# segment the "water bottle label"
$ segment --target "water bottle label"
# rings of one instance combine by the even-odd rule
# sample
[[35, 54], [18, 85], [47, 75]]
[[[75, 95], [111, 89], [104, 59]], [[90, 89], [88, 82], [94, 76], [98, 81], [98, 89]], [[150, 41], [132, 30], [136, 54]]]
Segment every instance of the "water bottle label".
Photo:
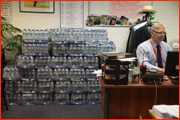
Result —
[[98, 54], [86, 54], [86, 56], [98, 56]]
[[14, 103], [9, 103], [9, 105], [14, 105]]
[[85, 79], [84, 78], [80, 78], [80, 81], [85, 81]]
[[34, 42], [36, 40], [23, 40], [23, 42], [27, 43]]
[[13, 89], [12, 91], [8, 90], [4, 90], [5, 93], [14, 93]]
[[23, 55], [34, 56], [35, 56], [35, 53], [23, 53]]
[[21, 80], [28, 81], [30, 80], [27, 78], [21, 78]]
[[53, 43], [58, 44], [65, 44], [69, 42], [67, 41], [53, 41]]
[[76, 53], [73, 53], [69, 54], [69, 56], [83, 56], [83, 54]]
[[97, 81], [97, 78], [86, 78], [88, 82], [89, 81]]

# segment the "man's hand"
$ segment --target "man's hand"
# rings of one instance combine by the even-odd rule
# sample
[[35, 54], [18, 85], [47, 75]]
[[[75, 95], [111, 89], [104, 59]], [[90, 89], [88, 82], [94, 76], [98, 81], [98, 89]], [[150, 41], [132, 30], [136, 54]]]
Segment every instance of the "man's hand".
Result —
[[165, 70], [165, 69], [160, 68], [156, 71], [161, 72], [164, 74]]

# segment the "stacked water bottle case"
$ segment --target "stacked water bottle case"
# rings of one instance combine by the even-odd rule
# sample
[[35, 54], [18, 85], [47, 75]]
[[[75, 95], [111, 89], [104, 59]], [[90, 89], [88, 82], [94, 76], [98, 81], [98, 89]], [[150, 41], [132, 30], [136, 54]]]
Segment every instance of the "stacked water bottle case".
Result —
[[16, 60], [11, 62], [4, 68], [3, 73], [3, 79], [6, 80], [5, 88], [6, 96], [9, 105], [31, 105], [54, 104], [58, 105], [71, 104], [99, 104], [101, 100], [101, 85], [94, 74], [94, 70], [98, 69], [98, 52], [104, 52], [115, 51], [115, 46], [111, 40], [108, 45], [107, 36], [107, 32], [103, 30], [77, 30], [65, 29], [61, 30], [57, 29], [51, 30], [32, 30], [28, 29], [23, 31], [23, 36], [22, 49], [23, 55], [16, 56]]

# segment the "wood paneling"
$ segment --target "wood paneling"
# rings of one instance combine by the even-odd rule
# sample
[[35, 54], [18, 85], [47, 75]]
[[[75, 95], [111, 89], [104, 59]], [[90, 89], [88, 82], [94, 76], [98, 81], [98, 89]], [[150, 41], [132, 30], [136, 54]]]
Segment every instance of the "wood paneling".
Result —
[[164, 81], [162, 85], [157, 85], [157, 99], [156, 96], [156, 86], [154, 85], [147, 85], [142, 83], [134, 85], [130, 84], [126, 85], [108, 85], [103, 83], [103, 80], [100, 80], [100, 81], [102, 85], [102, 90], [101, 97], [102, 99], [101, 108], [104, 114], [105, 113], [104, 108], [104, 100], [105, 102], [104, 96], [104, 92], [107, 87], [110, 91], [108, 98], [109, 96], [109, 104], [106, 106], [109, 106], [109, 110], [108, 117], [110, 119], [139, 119], [139, 114], [144, 119], [149, 119], [153, 118], [148, 114], [148, 109], [152, 109], [153, 105], [155, 105], [155, 97], [156, 99], [156, 105], [163, 104], [170, 105], [179, 104], [179, 85], [175, 85], [170, 82], [172, 81], [165, 82]]

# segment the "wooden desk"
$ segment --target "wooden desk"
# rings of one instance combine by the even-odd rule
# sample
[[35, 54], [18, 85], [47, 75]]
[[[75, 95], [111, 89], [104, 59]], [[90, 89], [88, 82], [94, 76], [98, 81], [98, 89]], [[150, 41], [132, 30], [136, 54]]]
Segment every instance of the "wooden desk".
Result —
[[[101, 77], [98, 77], [99, 80], [101, 84], [101, 108], [104, 114], [104, 118], [115, 119], [139, 119], [139, 114], [144, 119], [150, 119], [151, 117], [148, 113], [148, 109], [152, 109], [153, 106], [155, 102], [156, 89], [156, 85], [150, 85], [144, 84], [141, 80], [139, 84], [136, 84], [128, 83], [128, 85], [110, 85], [104, 84], [104, 79], [103, 81]], [[179, 85], [178, 85], [173, 84], [170, 80], [162, 82], [162, 85], [157, 85], [157, 97], [156, 104], [163, 104], [170, 105], [179, 104]]]
[[153, 113], [151, 109], [149, 109], [148, 112], [150, 116], [154, 119], [158, 119], [158, 117]]

